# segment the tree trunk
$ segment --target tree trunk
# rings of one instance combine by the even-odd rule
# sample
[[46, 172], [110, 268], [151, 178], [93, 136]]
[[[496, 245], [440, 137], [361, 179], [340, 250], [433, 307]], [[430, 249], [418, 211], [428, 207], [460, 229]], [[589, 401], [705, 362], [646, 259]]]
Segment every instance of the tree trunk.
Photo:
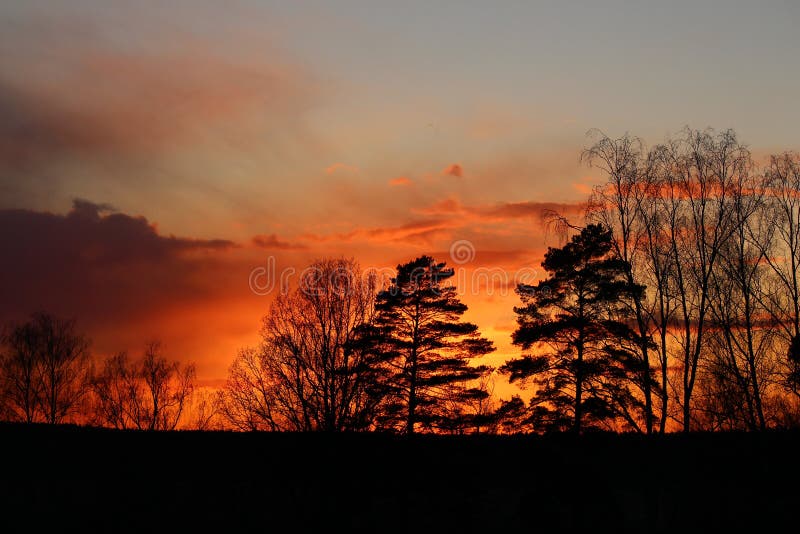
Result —
[[417, 396], [416, 388], [417, 386], [417, 363], [419, 318], [420, 308], [419, 303], [417, 303], [415, 311], [414, 321], [412, 335], [412, 343], [410, 359], [410, 368], [408, 408], [406, 426], [406, 435], [413, 435], [415, 431]]
[[667, 347], [667, 332], [666, 327], [662, 327], [660, 335], [661, 347], [661, 359], [661, 380], [662, 384], [661, 401], [661, 412], [659, 432], [661, 434], [665, 434], [668, 412], [668, 404], [669, 400], [668, 385], [668, 370]]
[[573, 430], [575, 434], [580, 434], [582, 423], [582, 395], [583, 365], [583, 342], [579, 341], [576, 347], [577, 351], [575, 379], [575, 396], [574, 419], [574, 423]]
[[[417, 401], [416, 394], [416, 361], [412, 365], [412, 375], [410, 379], [407, 419], [406, 424], [406, 434], [410, 435], [414, 434], [414, 430], [416, 415], [415, 413]], [[416, 356], [412, 356], [415, 361]]]

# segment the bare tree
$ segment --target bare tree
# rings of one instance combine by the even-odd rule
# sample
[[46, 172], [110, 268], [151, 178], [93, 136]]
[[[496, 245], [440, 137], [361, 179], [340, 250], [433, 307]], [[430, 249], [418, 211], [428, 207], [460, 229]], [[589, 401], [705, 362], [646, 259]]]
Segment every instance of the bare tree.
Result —
[[[612, 139], [600, 132], [593, 132], [598, 138], [594, 144], [582, 152], [582, 160], [599, 169], [607, 176], [607, 182], [595, 188], [591, 196], [588, 207], [588, 219], [611, 229], [613, 234], [612, 247], [613, 254], [624, 262], [625, 270], [624, 276], [628, 284], [632, 286], [640, 283], [640, 274], [647, 259], [647, 227], [641, 215], [642, 205], [647, 199], [646, 177], [650, 175], [650, 159], [646, 157], [643, 144], [639, 139], [626, 135], [618, 139]], [[651, 329], [651, 315], [647, 313], [646, 292], [633, 294], [627, 305], [629, 314], [635, 319], [636, 347], [640, 361], [640, 374], [638, 381], [641, 385], [644, 407], [643, 419], [646, 433], [651, 435], [654, 426], [653, 389], [650, 357], [652, 342]]]
[[2, 355], [2, 392], [4, 415], [12, 420], [19, 420], [30, 423], [41, 420], [39, 406], [39, 387], [37, 375], [38, 337], [32, 324], [28, 323], [8, 328], [3, 338], [4, 351]]
[[275, 431], [284, 427], [278, 407], [278, 389], [271, 371], [267, 353], [250, 348], [246, 348], [239, 351], [229, 370], [228, 380], [223, 392], [222, 415], [236, 429], [246, 431], [266, 430]]
[[739, 143], [734, 132], [730, 130], [717, 133], [712, 130], [696, 131], [687, 129], [680, 139], [668, 142], [661, 151], [666, 157], [665, 183], [670, 219], [670, 236], [674, 261], [673, 285], [677, 295], [679, 328], [674, 329], [674, 337], [678, 347], [681, 380], [679, 400], [683, 430], [687, 432], [691, 429], [691, 399], [704, 346], [708, 318], [711, 308], [712, 276], [719, 263], [722, 248], [735, 229], [735, 223], [731, 215], [730, 195], [738, 176], [749, 172], [751, 164], [749, 151]]
[[337, 259], [323, 259], [315, 262], [304, 272], [298, 288], [290, 294], [277, 296], [263, 322], [261, 346], [257, 350], [247, 349], [240, 352], [231, 368], [225, 394], [226, 400], [225, 414], [234, 426], [251, 429], [312, 430], [335, 431], [368, 429], [371, 425], [376, 399], [371, 389], [375, 384], [370, 375], [375, 372], [370, 352], [360, 350], [356, 342], [358, 326], [372, 322], [377, 288], [376, 276], [364, 274], [355, 260]]
[[712, 274], [711, 281], [712, 290], [711, 309], [713, 328], [709, 339], [710, 353], [716, 360], [717, 376], [732, 383], [728, 390], [739, 392], [739, 402], [735, 406], [740, 407], [746, 428], [764, 430], [766, 426], [763, 404], [763, 390], [768, 378], [766, 371], [771, 350], [772, 329], [764, 307], [765, 277], [768, 273], [764, 259], [773, 226], [764, 216], [765, 187], [754, 174], [743, 172], [736, 175], [730, 195], [731, 213], [734, 230], [722, 247], [719, 266]]
[[135, 396], [135, 411], [140, 426], [149, 430], [171, 430], [175, 428], [179, 421], [187, 400], [194, 387], [195, 367], [191, 364], [183, 367], [177, 362], [169, 362], [161, 354], [161, 345], [157, 342], [151, 342], [146, 348], [144, 358], [140, 367], [140, 375], [144, 384], [144, 394]]
[[132, 362], [125, 353], [113, 356], [104, 361], [102, 370], [91, 382], [96, 401], [95, 412], [96, 422], [116, 428], [133, 428], [141, 430], [172, 430], [177, 427], [194, 388], [195, 369], [193, 364], [183, 365], [176, 361], [170, 362], [161, 353], [161, 345], [157, 342], [152, 342], [147, 345], [141, 361]]
[[763, 256], [775, 276], [775, 286], [765, 297], [767, 310], [776, 325], [786, 348], [785, 369], [785, 386], [800, 398], [800, 155], [791, 152], [772, 156], [766, 171], [768, 196], [767, 217], [773, 224], [774, 233]]
[[56, 424], [71, 420], [75, 415], [80, 402], [85, 393], [89, 357], [88, 353], [89, 341], [76, 331], [75, 320], [63, 320], [46, 313], [40, 312], [32, 315], [28, 322], [10, 327], [3, 337], [4, 352], [1, 363], [3, 396], [7, 411], [13, 419], [28, 422], [42, 422]]
[[[682, 413], [674, 415], [688, 431], [691, 426], [692, 394], [704, 354], [717, 359], [720, 351], [729, 355], [725, 368], [732, 372], [730, 354], [736, 353], [736, 361], [742, 364], [740, 386], [746, 387], [745, 404], [749, 403], [757, 428], [765, 427], [761, 390], [769, 339], [760, 325], [763, 270], [761, 263], [770, 239], [764, 225], [755, 226], [762, 214], [764, 187], [756, 178], [749, 152], [737, 139], [734, 131], [687, 130], [646, 152], [640, 140], [626, 135], [616, 140], [602, 134], [582, 155], [583, 160], [604, 172], [608, 181], [595, 189], [589, 201], [588, 218], [614, 230], [614, 253], [629, 264], [628, 282], [642, 284], [648, 288], [641, 298], [630, 302], [630, 312], [635, 321], [642, 374], [641, 379], [646, 431], [652, 432], [654, 425], [653, 390], [661, 390], [660, 431], [666, 430], [671, 387]], [[660, 387], [650, 383], [648, 370], [652, 352], [656, 354], [660, 365]], [[718, 362], [708, 365], [718, 377], [726, 376]], [[679, 371], [677, 381], [669, 380], [670, 368]], [[745, 317], [725, 315], [733, 310]], [[785, 164], [778, 175], [787, 176]], [[678, 366], [669, 365], [673, 356]]]
[[661, 400], [659, 423], [659, 432], [663, 434], [666, 430], [669, 411], [669, 352], [670, 328], [674, 320], [677, 307], [676, 293], [673, 288], [673, 276], [677, 259], [673, 252], [671, 237], [673, 229], [677, 223], [676, 206], [670, 199], [663, 194], [665, 190], [661, 163], [663, 148], [658, 147], [648, 153], [648, 172], [641, 176], [644, 193], [640, 198], [637, 211], [642, 230], [641, 235], [644, 261], [638, 270], [639, 280], [646, 288], [647, 305], [645, 309], [651, 328], [651, 335], [655, 342], [654, 350], [658, 356], [661, 383], [659, 388]]
[[131, 399], [137, 394], [137, 382], [136, 369], [129, 360], [127, 353], [123, 352], [107, 358], [103, 361], [101, 370], [93, 372], [91, 384], [91, 389], [94, 395], [94, 404], [93, 423], [119, 429], [136, 428], [130, 412]]
[[223, 416], [224, 397], [221, 391], [215, 388], [204, 387], [195, 389], [190, 398], [190, 403], [185, 411], [187, 421], [185, 428], [192, 430], [205, 431], [220, 430], [225, 428]]

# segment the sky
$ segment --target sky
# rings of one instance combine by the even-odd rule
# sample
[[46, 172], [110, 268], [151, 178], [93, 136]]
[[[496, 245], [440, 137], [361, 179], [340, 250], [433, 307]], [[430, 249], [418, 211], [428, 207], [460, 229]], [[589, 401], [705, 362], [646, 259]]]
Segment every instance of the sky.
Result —
[[[498, 346], [494, 364], [518, 352], [509, 342], [515, 325], [513, 284], [473, 282], [475, 270], [543, 277], [539, 263], [546, 248], [559, 243], [543, 229], [539, 215], [547, 207], [577, 218], [586, 195], [602, 178], [578, 160], [594, 128], [616, 137], [629, 132], [652, 144], [683, 128], [734, 128], [757, 156], [798, 148], [800, 73], [798, 68], [800, 4], [789, 2], [310, 2], [228, 1], [136, 2], [27, 0], [0, 5], [0, 320], [18, 320], [40, 308], [75, 319], [93, 340], [93, 353], [102, 356], [125, 350], [138, 355], [148, 340], [161, 339], [167, 356], [196, 363], [200, 380], [219, 384], [239, 347], [257, 343], [259, 323], [276, 292], [252, 291], [252, 274], [271, 265], [300, 272], [314, 257], [355, 257], [363, 267], [389, 268], [428, 253], [459, 268], [457, 280], [471, 320]], [[466, 250], [466, 256], [451, 257], [451, 250]]]

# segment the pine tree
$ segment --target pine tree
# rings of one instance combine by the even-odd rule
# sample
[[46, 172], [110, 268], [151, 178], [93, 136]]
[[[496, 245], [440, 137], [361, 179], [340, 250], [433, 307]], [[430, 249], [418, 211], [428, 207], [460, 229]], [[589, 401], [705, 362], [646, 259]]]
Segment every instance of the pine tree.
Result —
[[388, 371], [385, 380], [386, 389], [389, 393], [383, 404], [383, 425], [413, 434], [419, 427], [431, 430], [447, 430], [460, 423], [463, 413], [458, 407], [486, 397], [488, 393], [484, 389], [470, 384], [491, 371], [487, 366], [471, 366], [471, 360], [494, 350], [492, 342], [480, 336], [477, 325], [460, 320], [467, 308], [458, 298], [455, 287], [445, 282], [455, 274], [453, 270], [427, 256], [423, 256], [398, 267], [396, 275], [387, 289], [377, 296], [375, 331], [379, 332], [379, 348]]
[[532, 379], [537, 387], [531, 403], [531, 419], [539, 428], [580, 432], [587, 427], [608, 426], [618, 419], [633, 422], [632, 414], [642, 403], [632, 391], [637, 380], [635, 350], [637, 339], [630, 326], [629, 308], [624, 306], [624, 300], [644, 290], [642, 286], [631, 285], [625, 278], [625, 263], [611, 254], [611, 231], [600, 225], [593, 224], [585, 227], [562, 248], [549, 248], [542, 265], [549, 277], [535, 285], [518, 285], [517, 291], [524, 305], [514, 309], [518, 316], [518, 327], [513, 336], [513, 342], [527, 351], [535, 347], [537, 355], [527, 354], [518, 359], [506, 362], [502, 370], [509, 374], [511, 382]]

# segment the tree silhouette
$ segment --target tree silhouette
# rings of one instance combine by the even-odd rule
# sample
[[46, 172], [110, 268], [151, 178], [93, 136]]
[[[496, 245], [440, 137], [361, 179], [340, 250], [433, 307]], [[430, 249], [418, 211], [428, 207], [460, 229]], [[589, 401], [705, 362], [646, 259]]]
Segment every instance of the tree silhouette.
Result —
[[371, 324], [377, 285], [375, 276], [363, 273], [355, 260], [337, 259], [317, 260], [306, 270], [296, 290], [275, 300], [263, 321], [262, 344], [259, 348], [241, 350], [230, 370], [225, 394], [226, 402], [223, 412], [236, 428], [256, 430], [333, 431], [370, 429], [377, 400], [372, 391], [374, 385], [372, 355], [354, 343], [358, 326]]
[[762, 367], [773, 347], [774, 330], [769, 328], [763, 328], [760, 319], [768, 315], [760, 296], [768, 284], [769, 268], [764, 258], [764, 250], [759, 244], [769, 241], [773, 223], [764, 217], [765, 183], [752, 173], [744, 173], [734, 182], [729, 195], [731, 216], [735, 229], [720, 249], [720, 261], [711, 278], [711, 323], [713, 327], [709, 333], [707, 345], [710, 350], [707, 365], [718, 389], [725, 391], [728, 395], [713, 394], [706, 399], [706, 405], [727, 397], [732, 401], [728, 410], [715, 410], [718, 421], [721, 415], [728, 419], [728, 428], [747, 428], [751, 430], [765, 430], [766, 418], [763, 406], [764, 389], [768, 382]]
[[147, 345], [141, 361], [131, 361], [125, 352], [105, 359], [102, 369], [91, 381], [95, 400], [95, 417], [97, 423], [119, 429], [158, 430], [172, 430], [177, 427], [194, 388], [195, 369], [193, 364], [182, 366], [176, 361], [170, 362], [162, 355], [160, 342], [152, 342]]
[[91, 387], [94, 403], [94, 423], [119, 429], [136, 428], [130, 413], [130, 400], [137, 390], [137, 382], [136, 372], [126, 352], [122, 352], [107, 358], [103, 361], [101, 370], [93, 372]]
[[793, 336], [786, 357], [789, 369], [786, 380], [789, 390], [797, 396], [800, 396], [800, 338]]
[[237, 430], [246, 431], [268, 430], [273, 431], [281, 430], [285, 426], [279, 403], [278, 378], [273, 376], [266, 353], [252, 348], [244, 348], [239, 350], [229, 370], [227, 382], [223, 391], [222, 413], [228, 423]]
[[737, 139], [735, 132], [728, 130], [717, 133], [711, 130], [701, 131], [686, 129], [682, 136], [667, 143], [662, 149], [663, 183], [664, 193], [669, 199], [668, 204], [671, 217], [669, 242], [675, 259], [672, 286], [677, 295], [679, 328], [674, 329], [674, 336], [681, 367], [681, 393], [676, 399], [681, 408], [682, 425], [685, 432], [690, 431], [692, 422], [692, 396], [701, 362], [708, 352], [706, 336], [710, 327], [713, 292], [713, 275], [720, 266], [722, 249], [737, 227], [732, 215], [731, 193], [738, 178], [749, 171], [751, 162], [749, 152]]
[[[640, 140], [627, 135], [619, 139], [612, 139], [600, 133], [594, 144], [582, 152], [582, 159], [608, 176], [606, 183], [596, 187], [590, 196], [588, 214], [588, 219], [612, 230], [612, 251], [614, 255], [624, 261], [626, 281], [630, 284], [637, 284], [637, 270], [648, 250], [647, 227], [640, 212], [649, 192], [645, 184], [653, 166], [651, 160], [643, 157], [643, 145]], [[642, 291], [623, 301], [631, 306], [631, 315], [635, 321], [635, 330], [637, 334], [637, 352], [641, 362], [640, 369], [644, 407], [644, 429], [649, 435], [653, 432], [654, 420], [650, 361], [651, 347], [652, 316], [647, 311], [646, 293]]]
[[86, 337], [76, 331], [75, 320], [63, 320], [43, 312], [37, 312], [25, 323], [9, 326], [3, 338], [4, 351], [0, 359], [0, 374], [4, 410], [11, 419], [27, 422], [43, 422], [54, 424], [65, 422], [75, 414], [85, 393], [89, 356], [88, 352], [89, 342]]
[[534, 286], [521, 285], [516, 289], [524, 305], [515, 309], [519, 325], [513, 336], [513, 342], [527, 350], [535, 347], [545, 353], [538, 355], [527, 355], [507, 362], [501, 369], [509, 374], [511, 382], [533, 378], [538, 388], [531, 403], [534, 426], [551, 430], [571, 429], [576, 433], [587, 427], [610, 426], [618, 418], [633, 425], [631, 412], [642, 403], [629, 390], [636, 376], [637, 362], [635, 336], [628, 324], [630, 308], [622, 302], [644, 288], [627, 282], [624, 261], [610, 254], [612, 243], [611, 231], [600, 225], [588, 225], [561, 248], [549, 248], [542, 265], [549, 274], [548, 278]]
[[[686, 130], [647, 150], [637, 138], [626, 135], [617, 140], [602, 136], [583, 155], [607, 176], [606, 183], [596, 188], [590, 200], [589, 220], [602, 223], [614, 231], [613, 252], [629, 264], [628, 281], [648, 286], [641, 300], [631, 298], [643, 371], [654, 353], [660, 366], [660, 398], [659, 431], [664, 432], [670, 418], [685, 429], [765, 429], [777, 412], [785, 412], [781, 419], [792, 420], [792, 399], [776, 400], [792, 387], [793, 366], [790, 347], [798, 328], [800, 247], [797, 155], [790, 153], [772, 156], [767, 166], [759, 170], [748, 151], [732, 130]], [[651, 349], [648, 338], [658, 340]], [[641, 395], [647, 400], [646, 386]]]
[[494, 350], [492, 342], [480, 336], [477, 325], [460, 320], [467, 308], [459, 299], [454, 286], [444, 283], [454, 275], [454, 270], [426, 255], [398, 267], [389, 287], [378, 294], [376, 305], [377, 315], [373, 332], [377, 332], [377, 350], [388, 371], [383, 379], [388, 393], [382, 405], [381, 421], [383, 425], [412, 434], [420, 427], [427, 429], [448, 430], [463, 423], [464, 412], [457, 408], [488, 396], [487, 389], [470, 384], [490, 371], [487, 366], [471, 366], [471, 360]]
[[765, 172], [768, 190], [771, 194], [766, 200], [766, 216], [772, 223], [773, 233], [771, 241], [761, 243], [764, 253], [764, 260], [770, 267], [774, 275], [776, 289], [765, 292], [762, 298], [779, 335], [785, 340], [787, 345], [784, 363], [784, 386], [796, 396], [800, 398], [800, 193], [800, 154], [788, 152], [771, 156], [769, 164]]

